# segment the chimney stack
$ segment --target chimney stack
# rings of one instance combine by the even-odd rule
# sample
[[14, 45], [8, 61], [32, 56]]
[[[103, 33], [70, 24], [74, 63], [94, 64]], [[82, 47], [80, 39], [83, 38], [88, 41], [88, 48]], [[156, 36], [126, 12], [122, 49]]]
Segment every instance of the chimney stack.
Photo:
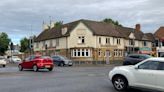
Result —
[[141, 27], [140, 24], [136, 24], [135, 29], [137, 31], [141, 31]]
[[43, 31], [44, 31], [50, 28], [50, 26], [46, 24], [44, 24], [43, 27]]

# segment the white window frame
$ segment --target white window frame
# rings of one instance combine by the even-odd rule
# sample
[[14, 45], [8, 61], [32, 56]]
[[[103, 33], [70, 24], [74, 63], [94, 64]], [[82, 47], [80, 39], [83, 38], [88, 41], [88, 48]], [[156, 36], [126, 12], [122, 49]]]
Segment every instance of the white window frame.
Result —
[[[72, 49], [71, 54], [72, 52], [71, 56], [74, 57], [90, 57], [91, 55], [91, 50], [89, 49]], [[84, 55], [81, 54], [84, 53]], [[87, 54], [88, 52], [88, 56]]]
[[110, 44], [110, 38], [106, 38], [106, 44]]
[[85, 36], [78, 36], [78, 44], [85, 44]]

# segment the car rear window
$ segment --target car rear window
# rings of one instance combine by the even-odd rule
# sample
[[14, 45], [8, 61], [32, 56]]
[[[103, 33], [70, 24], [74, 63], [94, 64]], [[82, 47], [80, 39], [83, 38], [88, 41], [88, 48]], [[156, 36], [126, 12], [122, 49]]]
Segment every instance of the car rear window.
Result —
[[135, 55], [132, 55], [128, 57], [132, 58], [139, 58], [139, 56]]

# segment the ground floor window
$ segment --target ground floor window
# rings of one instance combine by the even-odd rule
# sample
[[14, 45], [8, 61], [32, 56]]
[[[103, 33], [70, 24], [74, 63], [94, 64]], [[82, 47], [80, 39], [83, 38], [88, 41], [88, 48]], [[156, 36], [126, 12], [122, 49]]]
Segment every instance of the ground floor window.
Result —
[[108, 50], [104, 52], [104, 57], [108, 57], [107, 56], [111, 57], [111, 51], [108, 51]]
[[91, 50], [89, 49], [72, 49], [71, 51], [72, 55], [71, 53], [72, 57], [91, 57]]
[[102, 50], [99, 50], [98, 55], [100, 57], [102, 57]]
[[114, 57], [123, 57], [123, 50], [119, 49], [115, 49], [114, 52]]

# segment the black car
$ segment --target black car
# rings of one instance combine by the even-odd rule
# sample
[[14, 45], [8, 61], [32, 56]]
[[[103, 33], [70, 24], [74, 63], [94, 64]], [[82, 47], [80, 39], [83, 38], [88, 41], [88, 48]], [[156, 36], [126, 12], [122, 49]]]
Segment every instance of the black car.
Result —
[[123, 61], [123, 65], [134, 65], [146, 59], [151, 58], [151, 56], [150, 55], [140, 54], [131, 54], [126, 57], [125, 58], [124, 63]]
[[73, 61], [69, 59], [66, 57], [58, 55], [53, 56], [50, 58], [52, 58], [55, 65], [60, 66], [66, 66], [64, 65], [72, 66], [73, 65]]

